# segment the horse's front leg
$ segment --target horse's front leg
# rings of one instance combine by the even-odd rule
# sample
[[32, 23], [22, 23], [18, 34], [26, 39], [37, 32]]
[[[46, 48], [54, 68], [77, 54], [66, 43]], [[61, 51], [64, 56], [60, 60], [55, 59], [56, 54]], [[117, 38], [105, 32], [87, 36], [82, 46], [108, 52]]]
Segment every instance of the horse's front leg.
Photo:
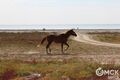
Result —
[[64, 43], [67, 47], [65, 50], [65, 51], [68, 50], [69, 46], [68, 43]]
[[61, 50], [62, 54], [64, 54], [63, 47], [63, 43], [61, 43]]

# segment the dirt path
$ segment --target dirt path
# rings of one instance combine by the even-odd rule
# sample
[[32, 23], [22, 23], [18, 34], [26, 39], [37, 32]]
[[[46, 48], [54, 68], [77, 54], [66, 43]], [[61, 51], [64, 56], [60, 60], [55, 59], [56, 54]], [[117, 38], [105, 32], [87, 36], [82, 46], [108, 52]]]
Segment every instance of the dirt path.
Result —
[[113, 47], [120, 47], [120, 44], [117, 44], [104, 42], [97, 41], [91, 38], [88, 34], [82, 33], [77, 33], [78, 35], [78, 37], [74, 38], [76, 41], [84, 42], [84, 43], [96, 45], [106, 46]]

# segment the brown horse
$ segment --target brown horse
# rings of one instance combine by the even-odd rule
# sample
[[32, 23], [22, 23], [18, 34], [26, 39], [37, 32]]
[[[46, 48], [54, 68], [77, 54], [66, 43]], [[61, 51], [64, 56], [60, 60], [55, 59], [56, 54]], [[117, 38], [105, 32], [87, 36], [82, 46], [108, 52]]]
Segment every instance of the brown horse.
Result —
[[[42, 40], [41, 42], [42, 45], [46, 39], [48, 42], [47, 46], [46, 46], [46, 52], [47, 52], [47, 54], [50, 54], [51, 52], [50, 46], [52, 44], [52, 42], [55, 42], [55, 43], [61, 43], [61, 51], [62, 51], [62, 53], [65, 53], [63, 52], [63, 45], [67, 45], [67, 48], [65, 50], [67, 50], [69, 48], [69, 46], [67, 42], [69, 37], [72, 35], [72, 36], [77, 36], [77, 34], [73, 31], [73, 29], [66, 32], [66, 33], [63, 34], [60, 34], [60, 35], [49, 35]], [[49, 49], [49, 52], [48, 52], [48, 49]], [[50, 53], [49, 53], [50, 52]]]

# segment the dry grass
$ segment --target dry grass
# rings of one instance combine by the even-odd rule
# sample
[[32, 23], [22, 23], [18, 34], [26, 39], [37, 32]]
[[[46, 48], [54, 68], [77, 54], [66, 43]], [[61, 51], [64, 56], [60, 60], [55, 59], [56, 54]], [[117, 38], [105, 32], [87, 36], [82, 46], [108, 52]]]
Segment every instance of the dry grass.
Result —
[[113, 43], [117, 43], [118, 44], [119, 43], [120, 45], [120, 33], [118, 32], [102, 32], [96, 33], [98, 32], [93, 32], [88, 34], [92, 35], [92, 38], [96, 40], [106, 42]]

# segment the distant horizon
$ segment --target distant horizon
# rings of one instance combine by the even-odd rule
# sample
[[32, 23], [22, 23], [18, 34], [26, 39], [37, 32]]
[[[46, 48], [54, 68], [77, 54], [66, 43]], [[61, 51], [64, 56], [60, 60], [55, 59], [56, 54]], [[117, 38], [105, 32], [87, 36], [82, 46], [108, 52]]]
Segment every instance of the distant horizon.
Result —
[[0, 25], [0, 29], [2, 30], [3, 29], [7, 29], [5, 30], [10, 29], [15, 29], [13, 30], [18, 29], [120, 29], [120, 24], [28, 24], [30, 25], [26, 24], [23, 24], [19, 25]]
[[[81, 24], [77, 23], [79, 24], [0, 24], [1, 25], [111, 25], [113, 23], [93, 23], [95, 24], [91, 23], [81, 23], [83, 24], [79, 23]], [[120, 23], [115, 23], [115, 25], [120, 25]]]

